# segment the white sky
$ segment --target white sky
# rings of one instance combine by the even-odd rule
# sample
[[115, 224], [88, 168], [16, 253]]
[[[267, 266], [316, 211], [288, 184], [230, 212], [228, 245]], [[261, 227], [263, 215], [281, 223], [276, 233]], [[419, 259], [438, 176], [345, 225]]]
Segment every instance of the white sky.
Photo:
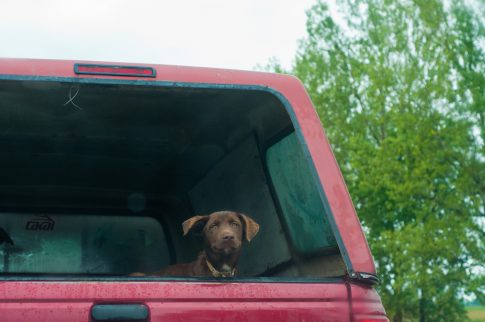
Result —
[[245, 1], [217, 0], [198, 1], [194, 0], [80, 0], [76, 1], [62, 0], [2, 0], [0, 8], [0, 57], [19, 58], [42, 58], [166, 64], [229, 68], [251, 70], [258, 64], [265, 65], [270, 57], [277, 57], [285, 68], [290, 68], [297, 49], [297, 40], [305, 36], [306, 11], [314, 4], [317, 0], [249, 0]]

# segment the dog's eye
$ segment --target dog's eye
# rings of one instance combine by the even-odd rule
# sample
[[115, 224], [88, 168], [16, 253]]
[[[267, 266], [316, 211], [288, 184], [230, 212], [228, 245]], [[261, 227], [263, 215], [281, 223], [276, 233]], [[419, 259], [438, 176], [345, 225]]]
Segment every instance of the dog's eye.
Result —
[[209, 228], [209, 229], [213, 229], [217, 228], [218, 224], [216, 223], [214, 223], [210, 225]]
[[230, 222], [231, 226], [235, 227], [239, 227], [239, 224], [236, 222], [231, 222], [231, 224]]

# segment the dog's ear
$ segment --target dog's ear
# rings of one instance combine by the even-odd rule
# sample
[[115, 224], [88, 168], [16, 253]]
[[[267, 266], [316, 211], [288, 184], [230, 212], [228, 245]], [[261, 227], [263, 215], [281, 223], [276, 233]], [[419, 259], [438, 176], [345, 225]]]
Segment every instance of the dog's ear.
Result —
[[259, 230], [259, 224], [256, 223], [253, 219], [248, 216], [244, 214], [238, 213], [238, 215], [241, 219], [243, 221], [244, 229], [245, 236], [248, 242], [252, 240]]
[[195, 216], [188, 219], [182, 223], [183, 229], [183, 234], [184, 236], [188, 234], [190, 230], [196, 233], [201, 233], [203, 229], [209, 218], [209, 216], [203, 216], [197, 215], [199, 216]]

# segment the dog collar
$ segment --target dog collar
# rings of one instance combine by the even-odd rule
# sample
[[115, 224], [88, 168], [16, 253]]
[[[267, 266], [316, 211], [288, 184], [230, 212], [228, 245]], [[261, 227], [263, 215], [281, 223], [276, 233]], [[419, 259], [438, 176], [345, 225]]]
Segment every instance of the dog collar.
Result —
[[222, 272], [217, 270], [206, 258], [206, 261], [207, 265], [213, 276], [214, 277], [224, 277], [222, 278], [230, 277], [234, 277], [236, 268], [235, 267], [229, 272]]

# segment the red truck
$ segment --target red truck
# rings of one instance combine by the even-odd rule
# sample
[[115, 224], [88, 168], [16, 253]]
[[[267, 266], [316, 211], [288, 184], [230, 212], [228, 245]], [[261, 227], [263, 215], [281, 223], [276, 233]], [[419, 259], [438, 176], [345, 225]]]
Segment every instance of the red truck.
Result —
[[[389, 321], [375, 287], [378, 281], [372, 256], [340, 171], [312, 103], [300, 81], [292, 76], [267, 73], [173, 66], [101, 63], [52, 60], [0, 59], [0, 263], [0, 322], [115, 321]], [[248, 214], [260, 224], [260, 232], [243, 249], [236, 277], [224, 278], [129, 276], [133, 272], [151, 272], [172, 264], [192, 261], [202, 247], [198, 236], [183, 236], [181, 223], [190, 216], [228, 209]]]

